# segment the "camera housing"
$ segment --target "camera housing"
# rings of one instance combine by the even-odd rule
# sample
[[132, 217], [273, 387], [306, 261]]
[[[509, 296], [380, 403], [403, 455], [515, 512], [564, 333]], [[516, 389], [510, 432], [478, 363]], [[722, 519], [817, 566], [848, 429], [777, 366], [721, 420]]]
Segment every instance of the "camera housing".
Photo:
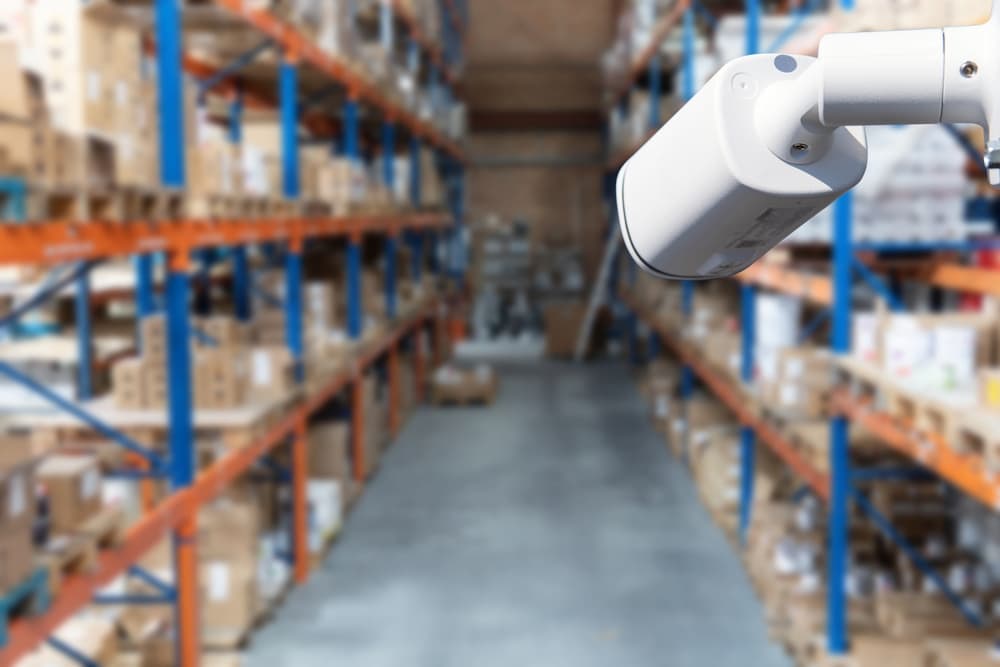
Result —
[[[742, 57], [725, 65], [706, 86], [623, 165], [617, 177], [619, 222], [625, 244], [634, 260], [645, 270], [665, 278], [699, 280], [729, 276], [742, 271], [862, 179], [867, 165], [867, 147], [863, 127], [816, 128], [806, 139], [789, 143], [786, 155], [776, 154], [769, 126], [782, 126], [781, 100], [769, 102], [768, 90], [804, 78], [817, 61], [811, 57], [769, 54]], [[787, 108], [794, 101], [784, 95]]]

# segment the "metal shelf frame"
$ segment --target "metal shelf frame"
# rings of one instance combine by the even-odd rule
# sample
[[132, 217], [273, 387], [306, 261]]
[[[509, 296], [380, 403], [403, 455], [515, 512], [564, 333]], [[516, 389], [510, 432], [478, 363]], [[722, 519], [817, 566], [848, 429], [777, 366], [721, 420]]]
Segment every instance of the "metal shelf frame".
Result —
[[[13, 379], [129, 450], [138, 467], [129, 476], [137, 481], [159, 478], [169, 481], [170, 493], [160, 502], [145, 502], [148, 511], [129, 529], [121, 546], [101, 552], [96, 571], [69, 577], [44, 613], [14, 620], [0, 652], [0, 664], [11, 664], [48, 638], [59, 625], [91, 603], [173, 604], [175, 608], [177, 665], [195, 667], [201, 660], [196, 512], [273, 449], [291, 443], [293, 581], [304, 584], [310, 569], [307, 541], [307, 422], [310, 416], [345, 391], [350, 402], [351, 444], [355, 482], [366, 482], [363, 375], [372, 366], [386, 359], [391, 433], [401, 426], [399, 350], [405, 345], [412, 351], [418, 396], [430, 362], [440, 363], [436, 344], [433, 360], [424, 359], [424, 336], [448, 336], [441, 320], [446, 305], [438, 299], [405, 321], [397, 318], [398, 237], [404, 233], [415, 252], [411, 274], [419, 282], [430, 244], [432, 278], [441, 273], [438, 254], [448, 257], [449, 276], [461, 284], [465, 264], [454, 259], [455, 248], [437, 249], [438, 229], [456, 241], [462, 237], [464, 172], [459, 147], [425, 123], [386, 100], [375, 86], [317, 48], [300, 33], [269, 14], [245, 10], [241, 0], [216, 0], [216, 4], [239, 14], [282, 53], [276, 96], [282, 127], [282, 185], [285, 198], [299, 198], [298, 125], [300, 114], [298, 67], [305, 62], [326, 73], [349, 93], [343, 109], [341, 148], [346, 157], [360, 161], [360, 104], [383, 112], [382, 154], [389, 157], [397, 152], [396, 131], [401, 124], [409, 130], [413, 165], [409, 187], [412, 209], [419, 209], [421, 189], [420, 156], [424, 142], [436, 151], [449, 186], [448, 212], [339, 217], [323, 219], [290, 217], [261, 220], [179, 220], [123, 223], [46, 221], [0, 228], [0, 264], [75, 264], [4, 321], [13, 321], [69, 284], [75, 284], [81, 397], [91, 395], [90, 268], [108, 258], [132, 256], [135, 264], [137, 316], [147, 316], [159, 310], [153, 271], [157, 253], [164, 256], [167, 269], [163, 307], [167, 325], [169, 443], [166, 457], [154, 453], [8, 365], [0, 363], [0, 374]], [[287, 416], [256, 442], [199, 471], [196, 467], [191, 389], [191, 324], [190, 305], [193, 255], [221, 247], [231, 250], [235, 315], [245, 322], [251, 318], [253, 282], [246, 250], [252, 244], [284, 245], [286, 336], [300, 382], [303, 374], [302, 259], [306, 243], [315, 238], [346, 237], [348, 333], [356, 341], [362, 337], [361, 243], [367, 234], [385, 237], [386, 307], [393, 329], [374, 345], [368, 344], [350, 366], [293, 405]], [[183, 78], [185, 69], [212, 78], [209, 88], [231, 94], [230, 139], [239, 143], [244, 104], [269, 104], [269, 100], [249, 99], [230, 80], [253, 56], [222, 69], [201, 67], [182, 51], [182, 10], [177, 0], [155, 0], [155, 37], [159, 92], [161, 182], [164, 188], [182, 191], [185, 185]], [[169, 534], [173, 537], [174, 586], [158, 585], [163, 595], [144, 600], [98, 597], [98, 591], [120, 575], [144, 576], [134, 565], [142, 555]], [[410, 27], [410, 40], [443, 70], [462, 57], [457, 33], [465, 30], [466, 2], [447, 1], [443, 49], [422, 38], [398, 1], [382, 2], [384, 38], [394, 40], [395, 17]], [[395, 181], [394, 161], [387, 158], [381, 177], [390, 189]], [[437, 81], [435, 94], [448, 95], [454, 76], [445, 71], [448, 86]], [[85, 664], [73, 647], [55, 643], [61, 652]]]
[[[626, 293], [620, 296], [629, 310], [631, 359], [638, 359], [636, 327], [639, 319], [651, 329], [649, 349], [655, 351], [663, 342], [681, 362], [680, 398], [690, 398], [696, 377], [726, 405], [741, 423], [741, 468], [739, 530], [743, 542], [750, 524], [757, 440], [765, 443], [828, 506], [827, 599], [827, 649], [830, 655], [845, 655], [851, 646], [847, 626], [846, 576], [849, 551], [849, 511], [852, 501], [882, 534], [899, 547], [973, 625], [982, 622], [914, 547], [868, 502], [859, 484], [929, 471], [992, 507], [1000, 507], [1000, 477], [984, 471], [981, 456], [957, 454], [941, 437], [931, 433], [918, 436], [888, 416], [873, 411], [868, 403], [843, 392], [836, 397], [836, 414], [830, 421], [829, 472], [820, 472], [810, 465], [784, 436], [750, 409], [746, 393], [752, 390], [756, 330], [755, 313], [756, 290], [761, 288], [791, 294], [824, 308], [807, 330], [829, 321], [831, 328], [830, 350], [839, 357], [850, 353], [851, 291], [855, 279], [863, 280], [896, 311], [902, 305], [876, 272], [879, 264], [857, 253], [881, 248], [852, 243], [853, 198], [849, 192], [835, 203], [831, 275], [808, 274], [786, 266], [758, 264], [737, 277], [741, 292], [741, 387], [709, 366], [691, 345], [683, 341]], [[916, 266], [911, 278], [946, 289], [979, 294], [1000, 295], [1000, 273], [987, 269], [962, 266], [947, 260]], [[916, 471], [852, 470], [849, 455], [849, 429], [852, 422], [864, 425], [893, 448], [909, 456], [918, 467]], [[684, 100], [693, 97], [693, 16], [698, 4], [684, 12]], [[758, 53], [761, 0], [744, 0], [747, 16], [746, 53]], [[769, 50], [773, 51], [789, 38], [815, 3], [809, 3], [797, 11], [792, 26]], [[682, 284], [682, 316], [690, 317], [693, 295], [692, 282]], [[613, 156], [608, 165], [610, 172], [618, 168], [629, 155]], [[650, 135], [658, 128], [656, 109], [650, 109]], [[854, 0], [839, 0], [842, 10], [853, 10]], [[614, 188], [606, 189], [613, 210]], [[633, 283], [626, 275], [625, 284]]]

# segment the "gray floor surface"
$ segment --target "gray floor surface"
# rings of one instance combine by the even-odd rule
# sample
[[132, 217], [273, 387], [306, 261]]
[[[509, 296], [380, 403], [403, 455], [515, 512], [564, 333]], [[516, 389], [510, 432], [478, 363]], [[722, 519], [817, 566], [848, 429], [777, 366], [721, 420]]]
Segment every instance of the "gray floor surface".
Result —
[[247, 658], [248, 667], [349, 665], [356, 667], [666, 666], [671, 667], [785, 667], [789, 664], [778, 648], [768, 642], [761, 612], [735, 554], [700, 505], [688, 473], [672, 459], [651, 427], [627, 370], [620, 364], [523, 363], [503, 367], [501, 397], [493, 408], [421, 409], [385, 458], [325, 564], [307, 586], [293, 592], [275, 620], [254, 637]]

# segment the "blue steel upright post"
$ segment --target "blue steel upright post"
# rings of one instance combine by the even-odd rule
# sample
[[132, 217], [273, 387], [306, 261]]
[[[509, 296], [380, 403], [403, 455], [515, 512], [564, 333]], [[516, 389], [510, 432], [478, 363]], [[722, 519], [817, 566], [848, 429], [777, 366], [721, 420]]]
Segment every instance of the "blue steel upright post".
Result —
[[75, 309], [75, 320], [78, 356], [77, 394], [80, 400], [87, 400], [92, 398], [93, 389], [92, 376], [93, 367], [92, 350], [92, 328], [90, 296], [90, 284], [89, 271], [83, 271], [76, 280]]
[[[410, 176], [409, 189], [411, 206], [417, 211], [421, 205], [422, 178], [421, 167], [421, 140], [414, 134], [410, 140]], [[424, 240], [423, 232], [415, 230], [411, 237], [413, 245], [412, 264], [411, 269], [414, 281], [420, 282], [423, 262]], [[432, 243], [432, 251], [436, 253], [436, 244]], [[436, 261], [436, 255], [432, 261]]]
[[[742, 425], [740, 433], [741, 450], [740, 455], [740, 498], [739, 531], [741, 542], [745, 547], [752, 515], [756, 450], [756, 439], [754, 429], [747, 425]], [[747, 389], [752, 386], [754, 379], [756, 328], [756, 293], [754, 285], [744, 284], [741, 288], [741, 379]], [[759, 52], [760, 0], [745, 0], [747, 17], [746, 51], [749, 56]]]
[[[828, 652], [832, 655], [842, 655], [848, 652], [847, 606], [845, 585], [848, 558], [849, 524], [849, 504], [851, 500], [851, 474], [849, 454], [849, 424], [845, 416], [837, 415], [830, 420], [830, 487], [828, 531], [827, 632]], [[845, 355], [850, 352], [852, 261], [853, 257], [852, 236], [853, 198], [849, 191], [834, 204], [833, 297], [831, 342], [834, 355]], [[854, 0], [840, 0], [843, 10], [854, 10]]]
[[[349, 337], [356, 340], [361, 338], [363, 327], [362, 298], [361, 241], [360, 234], [348, 239], [347, 248], [347, 326]], [[357, 100], [350, 95], [344, 105], [343, 140], [344, 155], [353, 162], [360, 161], [360, 132]]]
[[[689, 101], [695, 95], [695, 72], [694, 67], [695, 45], [695, 9], [692, 2], [684, 12], [682, 41], [683, 49], [683, 62], [682, 93], [684, 101]], [[680, 392], [682, 400], [686, 401], [690, 399], [694, 390], [694, 372], [688, 364], [683, 364], [681, 372]], [[689, 321], [693, 308], [694, 284], [690, 281], [683, 281], [682, 286], [682, 314], [685, 322]], [[688, 448], [686, 440], [683, 450], [684, 461], [688, 459]]]
[[[283, 178], [283, 195], [290, 200], [298, 199], [300, 192], [298, 135], [297, 82], [297, 65], [292, 54], [287, 54], [280, 68], [280, 106]], [[284, 302], [287, 344], [292, 356], [296, 377], [300, 382], [304, 376], [303, 358], [302, 295], [302, 238], [291, 238], [285, 258], [286, 293]]]
[[[237, 319], [242, 322], [248, 322], [252, 315], [250, 276], [246, 245], [237, 245], [230, 248], [233, 261], [233, 286], [235, 313]], [[238, 147], [242, 140], [242, 122], [244, 105], [242, 89], [237, 91], [230, 105], [229, 128], [229, 141]]]
[[[385, 266], [386, 272], [384, 284], [385, 291], [386, 315], [390, 320], [396, 317], [397, 301], [397, 239], [395, 230], [390, 230], [385, 239]], [[395, 185], [395, 125], [391, 119], [386, 119], [383, 124], [382, 149], [383, 180], [390, 193], [394, 191]]]
[[[170, 469], [170, 488], [175, 492], [190, 486], [194, 478], [195, 470], [189, 307], [190, 287], [188, 251], [176, 250], [168, 257], [166, 330]], [[182, 61], [181, 10], [177, 0], [156, 0], [155, 13], [158, 71], [159, 140], [162, 184], [169, 188], [183, 188], [185, 184], [185, 154]], [[196, 513], [187, 511], [174, 530], [174, 558], [176, 589], [175, 635], [177, 644], [176, 661], [182, 667], [195, 667], [199, 664], [200, 646], [198, 563], [196, 548], [197, 524]], [[152, 300], [152, 286], [150, 281], [148, 294], [140, 294], [138, 298]], [[140, 280], [144, 280], [145, 260], [140, 259]]]

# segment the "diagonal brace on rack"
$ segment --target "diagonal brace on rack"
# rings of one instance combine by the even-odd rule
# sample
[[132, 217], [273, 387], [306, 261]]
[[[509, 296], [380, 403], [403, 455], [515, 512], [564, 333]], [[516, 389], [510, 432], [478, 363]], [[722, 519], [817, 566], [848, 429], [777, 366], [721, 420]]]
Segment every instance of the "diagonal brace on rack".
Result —
[[892, 523], [875, 508], [864, 494], [856, 489], [852, 489], [852, 498], [857, 505], [886, 537], [898, 546], [922, 573], [930, 579], [941, 592], [958, 610], [969, 623], [976, 627], [983, 627], [983, 620], [978, 613], [971, 609], [961, 597], [910, 542], [896, 530]]
[[14, 325], [22, 317], [30, 311], [40, 306], [68, 286], [87, 273], [99, 263], [96, 262], [79, 262], [67, 273], [41, 287], [38, 292], [12, 310], [0, 319], [0, 329]]
[[859, 258], [853, 256], [852, 263], [855, 273], [863, 279], [888, 305], [893, 312], [901, 312], [905, 310], [905, 306], [882, 278], [869, 269]]
[[235, 58], [215, 71], [212, 75], [199, 82], [198, 87], [198, 97], [201, 101], [207, 93], [224, 81], [233, 76], [253, 62], [259, 56], [275, 46], [274, 41], [269, 38], [261, 43]]
[[147, 460], [153, 470], [162, 470], [166, 467], [161, 456], [151, 449], [105, 423], [75, 403], [54, 392], [28, 375], [6, 362], [0, 360], [0, 374], [17, 383], [95, 430], [102, 435], [128, 450], [141, 456]]
[[53, 635], [46, 640], [49, 645], [63, 655], [82, 667], [101, 667], [101, 665], [84, 654], [66, 642], [62, 641]]

